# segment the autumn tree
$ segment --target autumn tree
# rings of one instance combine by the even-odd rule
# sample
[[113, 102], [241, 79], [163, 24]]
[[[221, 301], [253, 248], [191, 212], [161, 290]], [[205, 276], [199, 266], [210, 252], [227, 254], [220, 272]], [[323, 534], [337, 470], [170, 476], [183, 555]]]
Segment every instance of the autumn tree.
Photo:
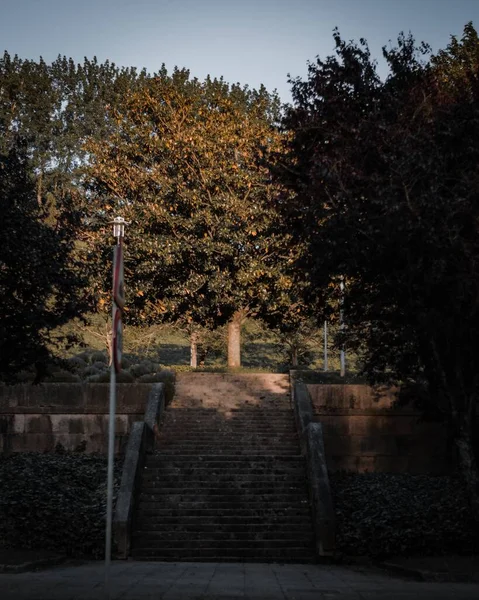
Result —
[[[164, 320], [213, 328], [228, 322], [228, 365], [240, 366], [240, 327], [245, 317], [259, 311], [273, 310], [282, 290], [288, 289], [290, 282], [281, 269], [289, 259], [288, 236], [280, 235], [277, 226], [278, 186], [272, 184], [266, 162], [271, 151], [279, 148], [281, 135], [275, 126], [279, 113], [278, 98], [261, 88], [257, 91], [208, 78], [203, 82], [190, 78], [187, 70], [175, 70], [170, 77], [164, 68], [148, 85], [129, 95], [123, 108], [112, 113], [118, 127], [105, 140], [90, 140], [87, 148], [93, 160], [90, 171], [95, 214], [105, 219], [118, 213], [132, 223], [127, 232], [127, 274], [129, 289], [129, 318], [136, 323], [151, 323]], [[99, 229], [99, 243], [92, 251], [89, 260], [102, 253], [101, 233]]]
[[306, 80], [292, 80], [293, 101], [283, 125], [292, 132], [288, 160], [284, 160], [281, 182], [294, 191], [295, 201], [285, 208], [293, 235], [308, 242], [302, 266], [316, 294], [336, 293], [331, 283], [341, 276], [346, 277], [345, 306], [348, 328], [344, 334], [349, 346], [359, 351], [371, 382], [422, 383], [429, 389], [422, 409], [448, 421], [455, 442], [462, 472], [477, 514], [479, 507], [479, 472], [473, 449], [479, 386], [479, 259], [478, 213], [479, 109], [479, 43], [472, 25], [466, 26], [462, 40], [454, 38], [448, 48], [427, 61], [428, 46], [416, 47], [412, 37], [399, 36], [397, 47], [383, 50], [391, 72], [385, 81], [380, 80], [365, 41], [347, 43], [335, 32], [336, 55], [310, 63]]

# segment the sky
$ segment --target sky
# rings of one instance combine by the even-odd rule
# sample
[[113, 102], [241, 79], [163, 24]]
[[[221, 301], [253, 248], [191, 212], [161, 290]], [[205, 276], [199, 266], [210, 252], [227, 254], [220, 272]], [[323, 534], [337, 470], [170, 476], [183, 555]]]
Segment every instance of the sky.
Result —
[[447, 45], [452, 34], [460, 37], [465, 24], [471, 20], [479, 29], [479, 0], [0, 0], [0, 49], [24, 58], [38, 59], [41, 55], [48, 63], [61, 54], [79, 61], [96, 56], [101, 62], [108, 59], [120, 66], [144, 67], [150, 72], [158, 71], [164, 62], [169, 72], [175, 66], [188, 68], [192, 76], [202, 79], [208, 74], [255, 88], [263, 84], [270, 90], [276, 89], [284, 103], [291, 100], [288, 75], [306, 77], [308, 60], [331, 55], [334, 49], [332, 31], [337, 25], [343, 38], [348, 40], [366, 37], [373, 57], [378, 59], [379, 72], [384, 78], [386, 71], [381, 56], [381, 47], [398, 38], [399, 31], [412, 32], [417, 41], [427, 41], [435, 52]]

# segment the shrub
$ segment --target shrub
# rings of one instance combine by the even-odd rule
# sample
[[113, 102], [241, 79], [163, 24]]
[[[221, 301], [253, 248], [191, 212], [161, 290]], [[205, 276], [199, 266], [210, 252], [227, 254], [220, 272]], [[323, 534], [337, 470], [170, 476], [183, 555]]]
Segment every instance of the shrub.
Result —
[[[135, 379], [128, 371], [123, 370], [119, 372], [121, 373], [117, 373], [116, 378], [117, 383], [134, 383]], [[90, 380], [91, 382], [98, 383], [110, 383], [110, 370], [103, 372], [96, 376], [94, 381]]]
[[137, 378], [146, 375], [155, 373], [157, 371], [158, 365], [150, 361], [144, 361], [140, 363], [132, 365], [129, 370], [132, 375]]
[[45, 379], [45, 382], [58, 383], [76, 383], [81, 382], [81, 377], [77, 374], [64, 370], [60, 370], [53, 373], [53, 374]]
[[87, 362], [82, 358], [78, 356], [75, 356], [68, 359], [67, 363], [70, 369], [74, 372], [78, 372], [86, 368], [87, 366]]
[[81, 377], [84, 378], [89, 378], [92, 376], [97, 376], [101, 373], [100, 372], [97, 367], [91, 366], [87, 366], [81, 373]]
[[102, 363], [103, 365], [104, 366], [108, 364], [108, 359], [105, 353], [97, 351], [91, 354], [91, 359], [90, 359], [93, 364], [96, 363]]
[[341, 554], [370, 557], [381, 560], [390, 556], [409, 555], [469, 554], [479, 550], [479, 528], [470, 510], [465, 490], [456, 478], [447, 476], [371, 473], [360, 474], [352, 473], [330, 475], [337, 525], [337, 548]]
[[[53, 454], [19, 454], [6, 458], [0, 458], [0, 536], [6, 549], [40, 549], [51, 550], [74, 557], [102, 557], [104, 550], [105, 530], [107, 463], [107, 457], [77, 453], [64, 453], [60, 452]], [[121, 465], [117, 460], [114, 475], [116, 495], [121, 475]]]

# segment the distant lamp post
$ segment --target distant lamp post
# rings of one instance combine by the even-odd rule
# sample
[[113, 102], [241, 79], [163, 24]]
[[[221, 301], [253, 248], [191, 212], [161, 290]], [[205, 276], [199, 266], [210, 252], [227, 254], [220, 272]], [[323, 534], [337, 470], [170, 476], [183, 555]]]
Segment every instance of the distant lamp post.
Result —
[[123, 241], [125, 230], [125, 226], [129, 224], [123, 217], [116, 217], [109, 223], [113, 225], [113, 234], [116, 240], [113, 256], [112, 317], [111, 363], [110, 378], [109, 430], [108, 451], [107, 496], [107, 510], [105, 552], [105, 598], [110, 599], [110, 575], [113, 512], [113, 482], [116, 403], [116, 375], [121, 371], [122, 345], [122, 314], [125, 302], [123, 259]]
[[[340, 329], [343, 333], [345, 328], [344, 317], [344, 280], [341, 276], [340, 287], [341, 294], [340, 307]], [[342, 341], [342, 345], [340, 353], [340, 376], [345, 378], [346, 370], [346, 359], [344, 345], [344, 341]]]

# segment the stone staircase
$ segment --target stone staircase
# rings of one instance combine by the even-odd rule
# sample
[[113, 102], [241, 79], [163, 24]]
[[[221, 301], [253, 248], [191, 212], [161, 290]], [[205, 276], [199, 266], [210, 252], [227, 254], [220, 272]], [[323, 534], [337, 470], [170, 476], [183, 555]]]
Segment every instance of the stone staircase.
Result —
[[174, 402], [167, 409], [155, 452], [148, 456], [142, 478], [139, 502], [132, 541], [132, 558], [147, 560], [197, 561], [314, 562], [314, 542], [306, 479], [304, 459], [301, 455], [289, 398], [289, 378], [282, 375], [185, 374], [179, 375]]

